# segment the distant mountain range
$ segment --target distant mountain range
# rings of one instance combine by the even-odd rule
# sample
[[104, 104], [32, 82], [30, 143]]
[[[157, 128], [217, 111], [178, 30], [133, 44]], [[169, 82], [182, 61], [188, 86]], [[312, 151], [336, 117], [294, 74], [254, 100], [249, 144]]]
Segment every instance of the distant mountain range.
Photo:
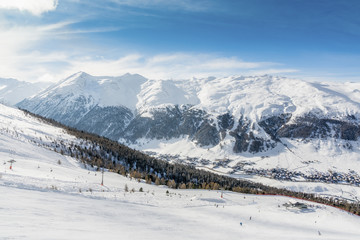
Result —
[[46, 89], [50, 84], [41, 82], [37, 83], [30, 83], [9, 78], [0, 78], [0, 103], [6, 104], [9, 105], [14, 105], [19, 102], [26, 98], [38, 93], [42, 90]]
[[[346, 150], [353, 148], [360, 137], [360, 83], [314, 83], [281, 77], [267, 76], [237, 76], [222, 78], [211, 77], [202, 79], [172, 80], [151, 80], [138, 75], [127, 74], [119, 77], [98, 77], [79, 72], [53, 85], [44, 91], [17, 104], [21, 108], [45, 117], [51, 118], [75, 128], [97, 134], [145, 150], [152, 150], [156, 152], [186, 155], [183, 148], [187, 148], [188, 155], [206, 158], [215, 158], [209, 154], [204, 153], [204, 149], [214, 152], [216, 157], [239, 156], [243, 153], [258, 154], [262, 156], [274, 155], [273, 150], [279, 151], [291, 150], [291, 145], [283, 142], [294, 140], [308, 141], [316, 139], [321, 141], [330, 140], [337, 146], [339, 140]], [[175, 148], [171, 143], [186, 141]]]

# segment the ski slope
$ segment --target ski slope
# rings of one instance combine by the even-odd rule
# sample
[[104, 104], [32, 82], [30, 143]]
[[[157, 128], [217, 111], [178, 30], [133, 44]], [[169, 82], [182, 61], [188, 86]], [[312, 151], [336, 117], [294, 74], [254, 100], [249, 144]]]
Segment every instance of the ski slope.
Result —
[[[1, 214], [0, 227], [0, 239], [129, 239], [286, 239], [358, 239], [360, 218], [335, 208], [303, 201], [309, 207], [304, 210], [282, 205], [296, 200], [285, 197], [246, 195], [237, 193], [202, 190], [176, 190], [161, 186], [151, 185], [124, 177], [115, 173], [104, 171], [104, 186], [101, 185], [101, 173], [81, 164], [71, 157], [65, 156], [43, 147], [44, 143], [50, 143], [55, 140], [61, 140], [65, 142], [78, 141], [77, 139], [67, 134], [61, 129], [50, 126], [17, 110], [0, 105], [0, 157], [1, 161], [0, 176], [0, 210]], [[11, 170], [8, 160], [16, 160]], [[130, 191], [125, 191], [126, 185]]]

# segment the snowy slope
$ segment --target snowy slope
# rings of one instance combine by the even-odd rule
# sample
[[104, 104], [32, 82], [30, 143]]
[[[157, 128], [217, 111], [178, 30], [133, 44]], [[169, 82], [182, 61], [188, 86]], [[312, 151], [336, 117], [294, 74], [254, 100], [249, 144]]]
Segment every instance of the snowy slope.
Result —
[[243, 115], [255, 122], [267, 117], [281, 114], [282, 113], [291, 113], [294, 118], [310, 112], [324, 116], [331, 117], [341, 117], [354, 114], [355, 116], [359, 116], [360, 104], [351, 100], [347, 97], [347, 93], [352, 91], [358, 85], [348, 83], [348, 86], [343, 88], [343, 93], [339, 93], [335, 91], [331, 91], [320, 84], [306, 82], [299, 80], [265, 75], [260, 77], [232, 77], [216, 79], [210, 81], [206, 81], [198, 94], [201, 103], [200, 106], [210, 112], [215, 112], [224, 113], [229, 112], [237, 118]]
[[80, 96], [81, 96], [87, 99], [93, 99], [94, 103], [92, 104], [97, 104], [103, 107], [110, 106], [124, 106], [131, 109], [134, 109], [137, 102], [136, 96], [146, 79], [139, 75], [134, 75], [126, 74], [120, 77], [95, 77], [83, 72], [79, 72], [63, 80], [47, 89], [43, 92], [33, 97], [33, 99], [44, 100], [50, 99], [56, 96], [72, 96], [66, 99], [68, 101], [73, 101]]
[[[107, 107], [111, 107], [115, 106], [120, 113], [121, 117], [120, 122], [125, 118], [127, 119], [133, 117], [129, 109], [134, 109], [137, 102], [136, 95], [145, 79], [139, 75], [133, 75], [127, 74], [120, 77], [93, 77], [83, 72], [79, 72], [55, 84], [39, 94], [21, 102], [18, 106], [25, 109], [30, 109], [34, 112], [40, 113], [43, 116], [55, 119], [65, 124], [73, 126], [76, 124], [82, 125], [90, 124], [80, 120], [84, 119], [88, 119], [89, 115], [104, 115], [95, 113], [93, 110], [101, 109], [102, 110]], [[96, 122], [98, 119], [91, 119], [90, 121]], [[107, 130], [107, 125], [103, 127]], [[125, 124], [129, 120], [125, 120]]]
[[[282, 204], [299, 201], [285, 197], [261, 196], [224, 192], [222, 199], [220, 191], [194, 190], [176, 190], [135, 181], [110, 172], [104, 173], [104, 186], [100, 186], [101, 174], [79, 163], [74, 159], [42, 147], [56, 140], [68, 143], [79, 140], [67, 134], [61, 129], [50, 126], [17, 110], [0, 105], [0, 158], [4, 161], [0, 170], [0, 209], [2, 217], [0, 221], [0, 239], [96, 239], [100, 238], [109, 239], [127, 238], [136, 239], [233, 239], [243, 238], [248, 239], [358, 239], [360, 218], [335, 208], [299, 200], [309, 206], [304, 210], [292, 207], [286, 207]], [[12, 170], [9, 169], [8, 159], [15, 159]], [[133, 191], [126, 192], [125, 185]], [[143, 192], [138, 191], [142, 188]]]
[[0, 102], [4, 104], [13, 105], [25, 99], [26, 98], [36, 94], [45, 89], [49, 84], [45, 83], [31, 83], [19, 81], [15, 79], [10, 79], [0, 78]]
[[311, 83], [300, 80], [265, 75], [261, 76], [237, 76], [222, 78], [212, 78], [180, 80], [151, 80], [138, 75], [127, 74], [120, 77], [95, 77], [83, 72], [79, 72], [61, 81], [37, 96], [31, 98], [32, 102], [49, 100], [55, 96], [73, 96], [66, 101], [70, 101], [79, 96], [83, 96], [87, 99], [92, 98], [97, 105], [104, 106], [125, 106], [133, 111], [137, 109], [151, 109], [169, 104], [174, 105], [191, 105], [211, 113], [219, 114], [230, 113], [236, 119], [244, 116], [254, 121], [283, 113], [292, 113], [294, 118], [310, 112], [324, 116], [341, 118], [350, 115], [359, 116], [360, 85], [356, 83], [346, 83], [340, 85], [336, 83]]

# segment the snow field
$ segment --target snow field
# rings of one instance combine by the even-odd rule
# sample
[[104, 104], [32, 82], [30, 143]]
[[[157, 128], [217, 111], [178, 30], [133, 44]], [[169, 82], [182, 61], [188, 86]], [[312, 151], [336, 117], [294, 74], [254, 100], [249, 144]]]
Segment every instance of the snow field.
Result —
[[[317, 204], [307, 210], [302, 210], [287, 208], [282, 205], [290, 200], [284, 197], [261, 196], [224, 192], [222, 199], [220, 191], [194, 190], [176, 190], [161, 186], [150, 185], [123, 177], [117, 174], [106, 172], [104, 178], [106, 186], [100, 186], [100, 174], [94, 175], [94, 172], [79, 168], [76, 173], [65, 167], [57, 169], [68, 175], [80, 180], [76, 181], [50, 181], [34, 176], [37, 182], [32, 181], [15, 173], [23, 167], [18, 166], [10, 173], [3, 173], [0, 186], [1, 192], [0, 202], [2, 217], [0, 227], [1, 237], [13, 239], [63, 239], [65, 235], [67, 239], [96, 239], [100, 237], [116, 240], [118, 236], [135, 239], [166, 239], [170, 237], [176, 239], [217, 239], [221, 238], [232, 239], [243, 237], [247, 239], [315, 239], [322, 237], [328, 239], [356, 239], [359, 234], [358, 226], [360, 218], [334, 208]], [[54, 184], [59, 190], [49, 189], [48, 184]], [[125, 192], [125, 184], [129, 186], [129, 192]], [[86, 191], [86, 188], [93, 188], [92, 192]], [[141, 186], [144, 192], [138, 192]], [[83, 188], [82, 192], [78, 192], [78, 188]], [[76, 187], [73, 191], [70, 186]], [[132, 194], [131, 189], [136, 189]], [[21, 233], [16, 229], [22, 229]]]

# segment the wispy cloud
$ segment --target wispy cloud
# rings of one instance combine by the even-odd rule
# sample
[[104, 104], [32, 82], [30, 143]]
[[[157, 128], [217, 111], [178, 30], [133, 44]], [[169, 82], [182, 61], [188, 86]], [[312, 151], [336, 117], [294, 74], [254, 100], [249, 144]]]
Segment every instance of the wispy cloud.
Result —
[[39, 16], [44, 13], [46, 12], [53, 11], [55, 10], [58, 4], [58, 0], [0, 0], [0, 9], [6, 9], [13, 10], [26, 11], [34, 15]]
[[277, 75], [282, 74], [280, 75], [289, 74], [298, 73], [299, 71], [298, 69], [290, 68], [264, 68], [260, 69], [257, 69], [248, 71], [246, 72], [250, 75], [263, 75], [267, 74], [272, 75]]
[[65, 28], [66, 27], [77, 22], [78, 21], [61, 21], [63, 22], [59, 22], [51, 24], [41, 25], [37, 27], [39, 31], [43, 32], [52, 31]]
[[58, 31], [52, 34], [57, 35], [65, 35], [80, 34], [95, 33], [99, 33], [114, 32], [124, 29], [121, 27], [101, 27], [103, 28], [99, 28], [83, 29], [74, 29], [70, 30]]
[[[181, 79], [194, 77], [223, 76], [242, 74], [248, 75], [256, 71], [258, 71], [264, 74], [291, 72], [297, 71], [294, 69], [276, 69], [279, 63], [261, 62], [247, 62], [233, 57], [229, 58], [208, 54], [172, 53], [174, 54], [162, 54], [151, 56], [147, 56], [139, 54], [132, 54], [113, 60], [98, 58], [85, 58], [67, 59], [71, 64], [63, 70], [63, 78], [79, 70], [87, 72], [93, 75], [110, 75], [115, 76], [127, 73], [137, 73], [149, 78], [156, 79]], [[267, 70], [266, 69], [270, 67], [275, 67]]]
[[[2, 53], [0, 57], [0, 69], [1, 77], [12, 77], [27, 81], [57, 81], [81, 70], [89, 73], [93, 75], [109, 75], [116, 76], [124, 74], [128, 72], [141, 74], [148, 78], [159, 79], [200, 77], [217, 76], [226, 76], [236, 74], [248, 74], [254, 71], [265, 73], [272, 73], [291, 72], [296, 70], [290, 69], [276, 69], [282, 66], [277, 63], [267, 62], [253, 62], [245, 61], [236, 57], [226, 57], [213, 54], [186, 53], [182, 52], [149, 55], [143, 54], [126, 54], [114, 59], [104, 55], [99, 57], [99, 51], [93, 53], [79, 47], [82, 44], [71, 40], [74, 33], [82, 33], [87, 32], [80, 29], [78, 32], [68, 27], [75, 23], [74, 21], [66, 21], [39, 26], [26, 26], [9, 28], [5, 26], [0, 25], [0, 45], [3, 46]], [[69, 40], [72, 44], [70, 49], [65, 48], [63, 49], [56, 48], [44, 51], [42, 48], [37, 48], [45, 39], [48, 42], [56, 41], [58, 34], [69, 34]], [[99, 31], [102, 29], [96, 29], [94, 31]]]
[[[127, 73], [137, 73], [152, 79], [180, 79], [198, 77], [239, 75], [292, 73], [298, 71], [294, 69], [288, 69], [278, 63], [272, 62], [263, 62], [247, 61], [238, 57], [226, 56], [220, 54], [191, 52], [173, 52], [169, 53], [158, 50], [151, 54], [147, 53], [139, 53], [116, 46], [104, 46], [99, 39], [89, 42], [89, 34], [115, 31], [119, 31], [122, 27], [105, 25], [95, 26], [84, 24], [81, 19], [70, 16], [56, 22], [38, 24], [34, 23], [27, 25], [22, 24], [16, 25], [5, 21], [0, 23], [0, 46], [2, 46], [0, 60], [0, 77], [11, 77], [27, 81], [57, 81], [79, 71], [84, 71], [94, 75], [118, 76]], [[139, 0], [107, 0], [119, 5], [135, 6], [142, 8], [154, 8], [158, 7], [175, 9], [180, 8], [185, 11], [201, 11], [208, 7], [205, 3], [202, 7], [197, 2], [186, 0], [157, 0], [153, 1]], [[44, 3], [43, 8], [36, 8], [36, 4], [23, 9], [17, 8], [22, 11], [30, 11], [36, 15], [56, 8], [57, 1], [38, 0]], [[15, 0], [13, 5], [7, 4], [6, 8], [16, 8]], [[35, 1], [27, 1], [31, 4]], [[0, 0], [0, 4], [5, 2]]]
[[199, 0], [195, 1], [191, 0], [109, 0], [119, 5], [123, 5], [135, 7], [140, 8], [157, 8], [161, 7], [161, 9], [181, 10], [194, 12], [205, 11], [210, 9], [212, 5], [210, 1], [204, 0]]
[[45, 66], [40, 63], [54, 62], [58, 62], [62, 59], [65, 60], [69, 54], [63, 53], [48, 53], [39, 50], [38, 46], [42, 44], [45, 39], [49, 39], [49, 33], [63, 28], [72, 23], [68, 22], [61, 22], [53, 24], [38, 26], [17, 26], [17, 25], [9, 27], [8, 22], [2, 22], [0, 25], [0, 44], [1, 48], [0, 65], [0, 69], [1, 77], [10, 77], [17, 78], [21, 80], [34, 80], [38, 79], [37, 74], [45, 71], [46, 66]]
[[5, 20], [0, 22], [0, 48], [1, 52], [0, 59], [0, 77], [13, 78], [26, 81], [55, 81], [64, 77], [64, 71], [67, 75], [69, 69], [76, 71], [73, 62], [76, 59], [75, 63], [81, 59], [89, 59], [87, 61], [92, 58], [92, 52], [87, 47], [83, 47], [84, 43], [80, 41], [83, 34], [116, 31], [120, 28], [108, 27], [104, 27], [81, 29], [83, 28], [76, 29], [72, 26], [79, 22], [75, 20], [68, 20], [45, 24], [40, 24], [19, 25]]

